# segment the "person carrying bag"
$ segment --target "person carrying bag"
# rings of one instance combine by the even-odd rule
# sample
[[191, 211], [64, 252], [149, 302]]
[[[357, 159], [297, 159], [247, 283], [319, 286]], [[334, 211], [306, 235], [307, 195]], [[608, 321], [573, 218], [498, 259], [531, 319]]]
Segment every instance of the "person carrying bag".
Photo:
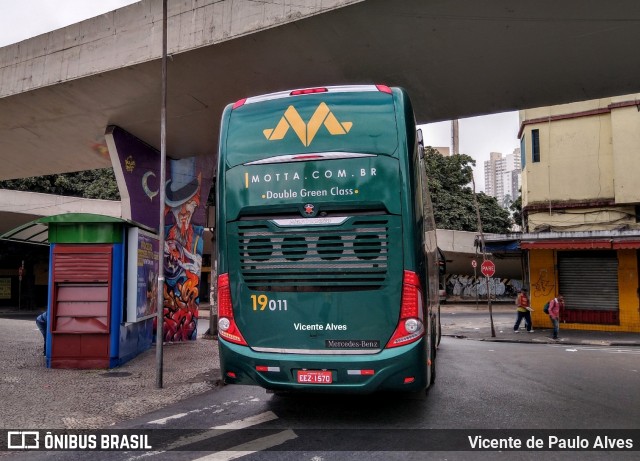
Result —
[[529, 333], [533, 333], [531, 317], [530, 313], [532, 310], [530, 307], [530, 302], [528, 297], [528, 293], [526, 288], [522, 288], [516, 299], [517, 314], [517, 318], [514, 327], [514, 333], [519, 333], [519, 329], [522, 319], [526, 320], [525, 321], [525, 325], [526, 329]]
[[549, 303], [548, 313], [551, 321], [553, 325], [553, 332], [552, 339], [558, 340], [559, 328], [560, 309], [564, 307], [564, 300], [563, 296], [559, 294], [556, 298], [552, 299]]

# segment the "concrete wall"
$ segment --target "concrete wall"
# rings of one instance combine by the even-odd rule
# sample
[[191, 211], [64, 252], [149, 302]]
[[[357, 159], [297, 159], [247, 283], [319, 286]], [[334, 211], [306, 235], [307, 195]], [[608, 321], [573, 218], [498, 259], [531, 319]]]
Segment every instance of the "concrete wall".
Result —
[[[613, 198], [614, 194], [613, 181], [613, 151], [611, 141], [611, 119], [609, 113], [600, 115], [543, 122], [527, 125], [524, 131], [526, 155], [526, 164], [523, 170], [523, 205], [562, 200], [583, 200]], [[566, 107], [573, 105], [554, 106], [542, 109], [527, 110], [520, 113], [521, 121], [542, 118], [557, 115], [572, 114], [585, 110], [596, 109], [601, 104], [607, 105], [611, 100], [598, 100], [590, 104], [580, 103], [573, 107]], [[532, 163], [532, 137], [531, 130], [539, 129], [540, 149], [540, 162]], [[559, 112], [563, 110], [571, 112]]]
[[[555, 231], [602, 230], [613, 230], [625, 225], [631, 228], [640, 228], [635, 221], [635, 204], [640, 202], [640, 190], [637, 186], [637, 173], [640, 169], [640, 111], [640, 93], [622, 96], [520, 111], [520, 119], [524, 127], [522, 134], [525, 138], [526, 164], [523, 171], [523, 207], [538, 207], [530, 210], [528, 215], [529, 231], [536, 231], [550, 225]], [[532, 163], [532, 130], [539, 130], [540, 148], [540, 162]], [[571, 207], [580, 203], [580, 208]]]
[[[640, 202], [640, 187], [638, 187], [638, 178], [640, 170], [640, 113], [637, 106], [633, 106], [611, 110], [613, 152], [614, 182], [615, 202], [620, 204]], [[623, 99], [627, 100], [631, 98], [640, 99], [640, 95], [632, 95]], [[613, 98], [614, 103], [623, 98]]]
[[[131, 5], [0, 49], [0, 98], [54, 84], [161, 58], [162, 46], [162, 2], [154, 0], [142, 0]], [[332, 9], [362, 1], [358, 0], [283, 0], [262, 1], [241, 0], [168, 0], [168, 54], [173, 54], [237, 38], [251, 33], [294, 21]]]
[[[482, 253], [474, 247], [474, 242], [477, 234], [473, 232], [458, 231], [445, 229], [437, 229], [437, 242], [438, 246], [443, 252], [447, 261], [446, 270], [447, 276], [458, 276], [462, 277], [477, 276], [484, 278], [481, 274], [480, 269], [480, 265], [482, 261]], [[489, 258], [493, 260], [496, 266], [496, 272], [495, 277], [501, 279], [523, 279], [522, 263], [519, 255], [509, 255], [507, 258], [502, 255], [488, 255]], [[474, 274], [472, 263], [473, 259], [478, 263]]]
[[[9, 190], [0, 189], [0, 213], [14, 213], [40, 217], [47, 216], [52, 216], [67, 213], [87, 213], [100, 214], [113, 217], [122, 217], [120, 201], [100, 200], [40, 193]], [[4, 227], [4, 223], [0, 223], [0, 229], [7, 231], [11, 229]]]
[[442, 251], [446, 252], [465, 253], [473, 255], [476, 251], [474, 244], [476, 235], [476, 232], [470, 232], [442, 229], [436, 229], [436, 235], [438, 246]]
[[488, 292], [493, 300], [502, 301], [513, 302], [523, 285], [522, 279], [500, 278], [487, 278], [481, 275], [477, 277], [459, 274], [454, 274], [445, 276], [445, 286], [447, 293], [447, 302], [453, 302], [462, 301], [467, 302], [477, 300], [487, 300]]
[[566, 209], [559, 211], [530, 212], [528, 216], [528, 225], [530, 231], [535, 232], [539, 229], [549, 226], [558, 231], [565, 229], [572, 231], [582, 230], [597, 231], [610, 230], [618, 228], [625, 223], [631, 227], [637, 227], [634, 219], [635, 211], [633, 206], [623, 206], [621, 207], [580, 208], [578, 209]]
[[[463, 301], [467, 302], [476, 300], [476, 298], [486, 300], [489, 291], [492, 298], [501, 301], [512, 301], [521, 287], [523, 278], [521, 258], [517, 255], [511, 255], [507, 257], [496, 257], [496, 255], [488, 255], [489, 259], [494, 261], [496, 268], [495, 276], [487, 281], [480, 271], [480, 266], [482, 262], [482, 253], [477, 251], [474, 245], [476, 233], [443, 229], [437, 229], [437, 240], [438, 246], [443, 252], [447, 260], [445, 277], [440, 282], [444, 282], [449, 302]], [[472, 263], [475, 259], [477, 265], [475, 272]]]

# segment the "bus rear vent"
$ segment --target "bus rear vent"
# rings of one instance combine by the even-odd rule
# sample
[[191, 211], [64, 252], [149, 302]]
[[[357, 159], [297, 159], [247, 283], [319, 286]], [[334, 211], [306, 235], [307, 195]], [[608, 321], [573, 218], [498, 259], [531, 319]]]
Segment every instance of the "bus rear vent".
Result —
[[389, 218], [377, 216], [371, 220], [356, 219], [340, 226], [296, 228], [288, 229], [261, 223], [244, 221], [237, 224], [237, 246], [239, 267], [245, 283], [251, 290], [274, 291], [325, 291], [372, 290], [380, 288], [388, 274], [389, 239]]

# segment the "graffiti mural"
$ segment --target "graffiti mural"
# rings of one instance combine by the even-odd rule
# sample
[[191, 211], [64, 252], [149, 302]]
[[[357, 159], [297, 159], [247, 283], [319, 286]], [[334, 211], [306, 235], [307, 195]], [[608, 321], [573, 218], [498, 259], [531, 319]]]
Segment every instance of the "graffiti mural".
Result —
[[488, 285], [485, 277], [476, 277], [464, 275], [454, 275], [447, 275], [445, 283], [447, 295], [453, 299], [465, 300], [486, 299], [488, 291], [490, 292], [492, 299], [505, 300], [513, 300], [522, 287], [522, 281], [516, 279], [488, 278]]
[[202, 181], [202, 172], [197, 170], [195, 157], [171, 161], [171, 177], [166, 184], [164, 267], [165, 279], [164, 302], [165, 323], [164, 336], [166, 341], [196, 340], [199, 298], [199, 286], [202, 263], [204, 222], [194, 222], [194, 215], [196, 210], [203, 208], [201, 195]]
[[540, 269], [535, 280], [532, 275], [532, 290], [534, 297], [550, 297], [555, 287], [555, 282], [550, 278], [546, 269]]
[[[167, 177], [165, 181], [164, 232], [165, 242], [164, 246], [163, 331], [164, 341], [176, 341], [195, 340], [197, 336], [199, 293], [204, 244], [205, 206], [212, 182], [214, 163], [213, 158], [201, 156], [181, 159], [170, 159], [167, 163]], [[160, 177], [159, 152], [119, 127], [111, 126], [105, 135], [123, 202], [123, 218], [142, 224], [158, 231], [160, 211], [159, 195]], [[154, 334], [156, 329], [154, 318]]]

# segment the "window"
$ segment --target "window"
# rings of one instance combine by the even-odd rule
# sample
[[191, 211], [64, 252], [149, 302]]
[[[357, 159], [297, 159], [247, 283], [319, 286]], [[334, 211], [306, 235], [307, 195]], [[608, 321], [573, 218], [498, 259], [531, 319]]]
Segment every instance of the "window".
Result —
[[535, 129], [537, 130], [532, 130], [532, 162], [540, 162], [540, 149], [539, 134], [539, 130]]
[[521, 155], [521, 170], [524, 170], [526, 165], [526, 149], [525, 136], [524, 133], [520, 141], [521, 145], [520, 151]]

